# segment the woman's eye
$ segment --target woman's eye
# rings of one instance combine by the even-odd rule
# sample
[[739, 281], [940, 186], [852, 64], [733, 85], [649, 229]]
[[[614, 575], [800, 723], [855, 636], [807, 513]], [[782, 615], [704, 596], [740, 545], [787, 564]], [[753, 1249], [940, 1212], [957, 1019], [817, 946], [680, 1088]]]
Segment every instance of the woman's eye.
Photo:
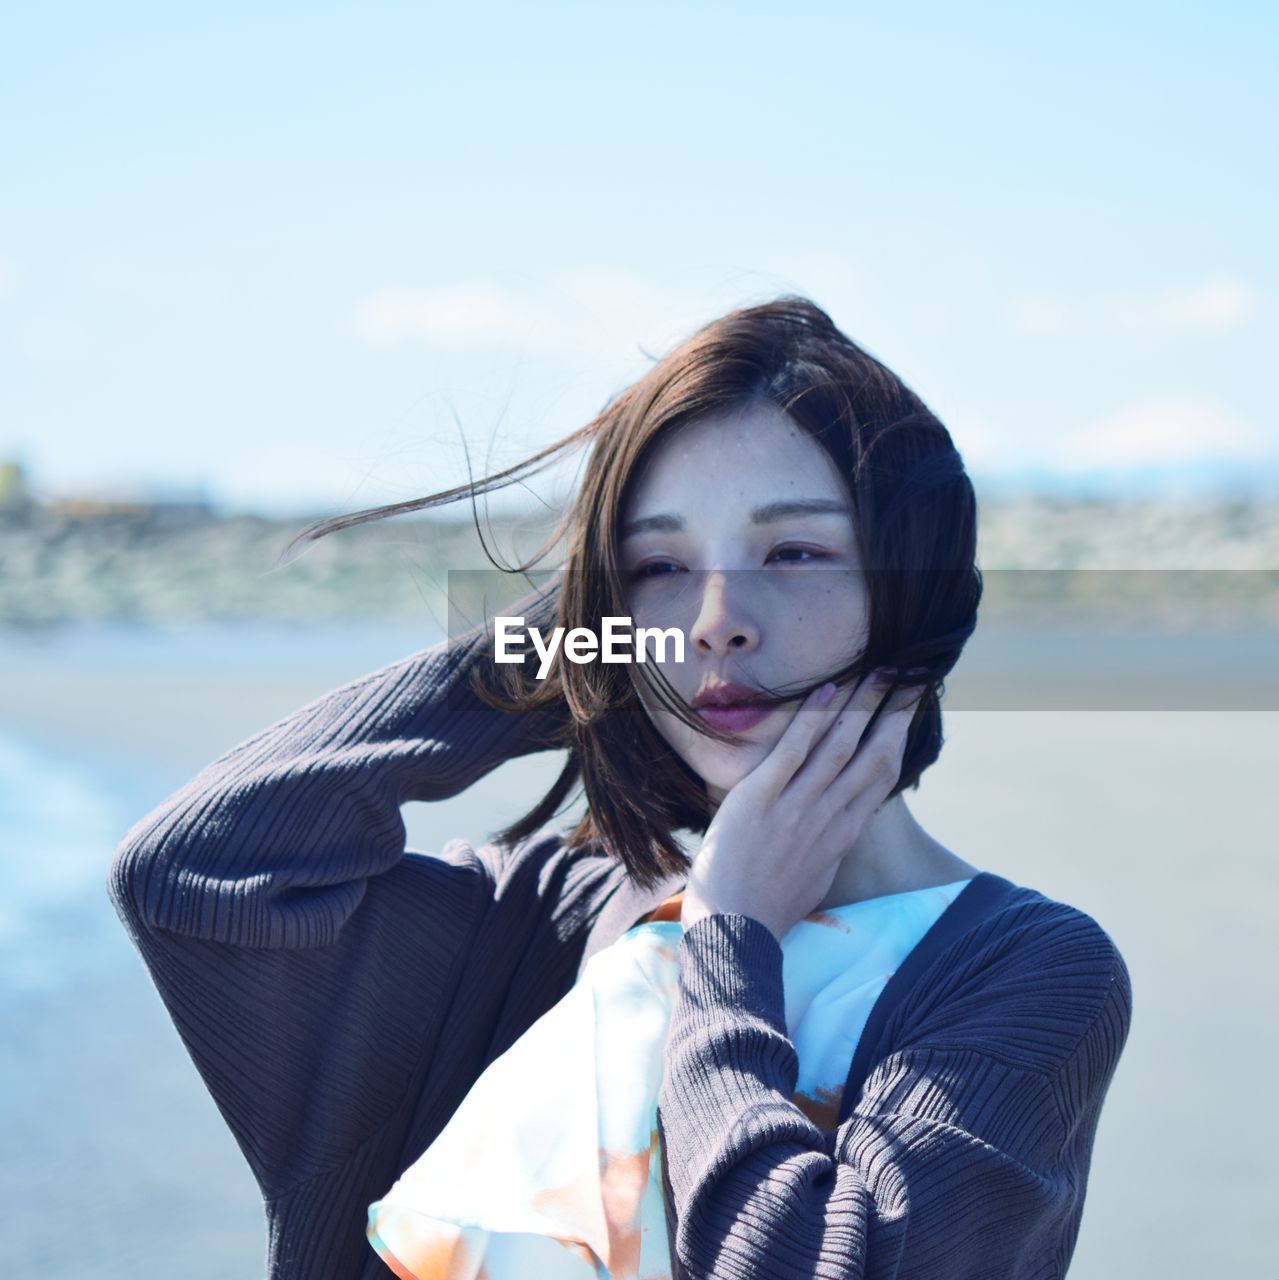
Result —
[[670, 562], [650, 562], [630, 571], [628, 576], [631, 581], [660, 576], [670, 576], [660, 571], [667, 570], [678, 570], [678, 566]]
[[[809, 547], [797, 546], [785, 546], [774, 549], [769, 558], [781, 558], [788, 563], [806, 563], [812, 560], [830, 559], [830, 555], [826, 552]], [[628, 580], [635, 581], [667, 576], [683, 571], [678, 564], [667, 561], [652, 561], [637, 567], [627, 574]]]
[[[776, 548], [772, 555], [777, 556], [792, 556], [801, 555], [816, 559], [827, 558], [826, 553], [811, 548], [794, 546]], [[794, 563], [802, 563], [805, 561], [790, 561]]]

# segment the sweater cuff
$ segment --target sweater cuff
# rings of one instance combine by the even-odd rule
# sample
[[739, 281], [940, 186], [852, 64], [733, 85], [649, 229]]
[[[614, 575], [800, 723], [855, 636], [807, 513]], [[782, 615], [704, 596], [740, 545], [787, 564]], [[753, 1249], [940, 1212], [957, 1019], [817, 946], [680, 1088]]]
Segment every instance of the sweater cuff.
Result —
[[703, 1014], [717, 1020], [725, 1011], [739, 1018], [744, 1014], [760, 1017], [786, 1036], [785, 1006], [781, 947], [775, 935], [759, 919], [739, 913], [727, 912], [704, 916], [683, 932], [679, 947], [681, 999], [692, 1016]]

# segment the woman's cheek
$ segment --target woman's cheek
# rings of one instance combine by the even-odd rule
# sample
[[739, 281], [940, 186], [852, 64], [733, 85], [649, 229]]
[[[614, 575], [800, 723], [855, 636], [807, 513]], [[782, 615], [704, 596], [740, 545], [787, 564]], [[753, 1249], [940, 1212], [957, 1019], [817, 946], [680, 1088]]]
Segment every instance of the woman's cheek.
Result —
[[751, 741], [735, 745], [720, 744], [701, 736], [684, 754], [686, 762], [705, 782], [728, 791], [746, 776], [767, 756], [772, 744]]
[[728, 790], [749, 773], [765, 758], [780, 738], [798, 710], [794, 706], [778, 712], [749, 739], [738, 743], [722, 743], [682, 721], [661, 705], [649, 702], [651, 695], [641, 687], [637, 689], [638, 698], [650, 722], [661, 738], [705, 783]]

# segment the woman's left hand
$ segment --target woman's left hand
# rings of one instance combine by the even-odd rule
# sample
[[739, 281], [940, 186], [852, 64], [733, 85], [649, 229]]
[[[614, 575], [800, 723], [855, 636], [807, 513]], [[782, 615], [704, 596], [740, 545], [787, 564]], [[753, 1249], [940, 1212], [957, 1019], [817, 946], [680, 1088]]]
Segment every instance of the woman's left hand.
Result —
[[768, 755], [730, 790], [715, 813], [693, 861], [682, 902], [681, 923], [685, 931], [704, 916], [731, 911], [757, 918], [781, 941], [793, 926], [815, 910], [830, 888], [842, 859], [899, 780], [907, 734], [921, 692], [918, 687], [898, 687], [864, 741], [863, 732], [890, 685], [872, 677], [863, 679], [855, 690], [837, 691], [828, 704], [820, 704], [821, 689], [809, 696]]

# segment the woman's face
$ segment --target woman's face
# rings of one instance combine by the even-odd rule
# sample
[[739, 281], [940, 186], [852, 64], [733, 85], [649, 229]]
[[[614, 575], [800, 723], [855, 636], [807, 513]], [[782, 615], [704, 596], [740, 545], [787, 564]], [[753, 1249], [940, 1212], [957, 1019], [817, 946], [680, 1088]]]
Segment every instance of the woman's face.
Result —
[[[678, 628], [684, 635], [684, 661], [680, 664], [670, 643], [660, 664], [651, 640], [646, 650], [685, 704], [724, 682], [791, 692], [847, 664], [863, 650], [868, 630], [868, 606], [847, 486], [827, 452], [779, 408], [767, 402], [697, 420], [662, 440], [630, 483], [622, 508], [619, 540], [630, 614], [636, 627]], [[659, 705], [638, 663], [630, 668], [643, 706], [663, 739], [703, 780], [716, 803], [766, 756], [798, 710], [798, 701], [737, 712], [698, 711], [734, 733], [734, 742], [725, 745], [686, 725]]]

